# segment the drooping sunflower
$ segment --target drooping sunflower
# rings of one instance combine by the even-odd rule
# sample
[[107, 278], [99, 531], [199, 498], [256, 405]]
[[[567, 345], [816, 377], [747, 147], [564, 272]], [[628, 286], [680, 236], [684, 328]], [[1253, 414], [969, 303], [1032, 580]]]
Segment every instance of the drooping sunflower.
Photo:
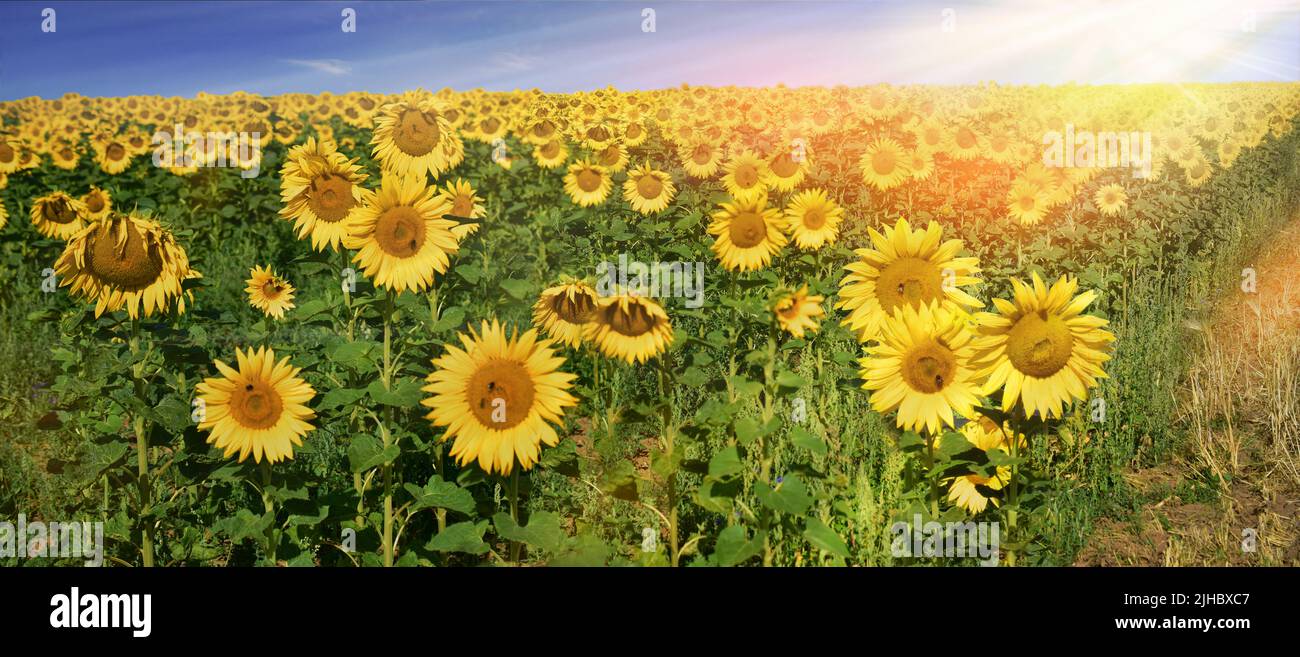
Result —
[[86, 228], [84, 218], [88, 213], [83, 203], [61, 191], [55, 191], [34, 200], [30, 212], [32, 223], [43, 236], [66, 241]]
[[250, 304], [268, 316], [277, 319], [283, 319], [286, 311], [295, 307], [293, 301], [295, 290], [294, 286], [285, 279], [277, 275], [268, 267], [256, 266], [250, 270], [250, 278], [246, 280], [247, 286], [246, 291], [248, 295]]
[[821, 189], [814, 189], [801, 192], [793, 197], [785, 211], [787, 233], [793, 237], [795, 244], [801, 249], [812, 250], [820, 249], [823, 245], [832, 244], [838, 239], [839, 227], [845, 211]]
[[1112, 183], [1103, 186], [1097, 190], [1093, 200], [1101, 214], [1107, 216], [1114, 216], [1126, 209], [1128, 197], [1121, 185]]
[[487, 473], [510, 474], [516, 463], [526, 471], [538, 462], [542, 445], [555, 446], [560, 440], [552, 424], [561, 425], [564, 409], [578, 403], [569, 392], [575, 375], [558, 369], [566, 360], [557, 354], [550, 339], [538, 339], [535, 329], [507, 337], [505, 330], [495, 319], [491, 324], [483, 322], [479, 331], [459, 335], [464, 349], [447, 344], [445, 354], [433, 361], [433, 368], [422, 390], [433, 395], [420, 403], [431, 409], [426, 416], [435, 426], [446, 427], [442, 440], [454, 440], [450, 453], [461, 466], [475, 461]]
[[178, 313], [184, 313], [187, 293], [183, 292], [183, 281], [202, 276], [190, 267], [187, 254], [171, 233], [153, 220], [112, 212], [106, 219], [91, 224], [70, 239], [54, 267], [62, 286], [68, 286], [71, 292], [96, 303], [96, 317], [125, 307], [131, 319], [139, 318], [142, 309], [146, 317], [158, 312], [167, 312], [174, 301]]
[[405, 290], [422, 291], [432, 284], [435, 274], [443, 274], [449, 265], [449, 256], [459, 251], [459, 240], [452, 230], [458, 223], [443, 218], [448, 212], [448, 205], [436, 197], [434, 189], [426, 185], [423, 175], [415, 177], [386, 173], [382, 177], [381, 188], [375, 192], [350, 224], [348, 235], [343, 238], [344, 248], [359, 251], [352, 259], [376, 285], [400, 292]]
[[774, 307], [774, 314], [779, 326], [796, 338], [803, 338], [806, 330], [818, 331], [820, 318], [824, 316], [824, 310], [821, 304], [825, 298], [820, 295], [809, 295], [806, 284], [797, 290], [778, 299]]
[[85, 219], [91, 222], [100, 220], [106, 217], [112, 209], [112, 204], [111, 195], [106, 191], [96, 186], [92, 186], [80, 199], [85, 209]]
[[563, 180], [565, 191], [575, 203], [583, 207], [589, 207], [603, 203], [608, 196], [612, 188], [612, 180], [605, 167], [586, 161], [569, 164], [568, 171]]
[[730, 158], [724, 166], [725, 174], [722, 181], [728, 193], [738, 202], [751, 202], [765, 197], [767, 190], [767, 163], [752, 152], [746, 150]]
[[221, 376], [207, 378], [196, 386], [199, 399], [203, 400], [203, 418], [198, 425], [198, 429], [209, 431], [207, 442], [222, 450], [227, 458], [237, 453], [239, 462], [243, 462], [250, 454], [258, 464], [264, 458], [271, 464], [293, 458], [293, 447], [302, 445], [302, 437], [315, 428], [309, 422], [316, 414], [306, 405], [315, 394], [314, 387], [298, 376], [300, 369], [291, 365], [287, 356], [278, 362], [272, 349], [263, 347], [256, 350], [236, 349], [237, 370], [218, 359], [215, 364]]
[[945, 310], [955, 313], [964, 308], [979, 307], [984, 304], [960, 288], [980, 283], [974, 275], [980, 271], [977, 257], [956, 257], [963, 247], [962, 240], [953, 239], [942, 242], [942, 228], [931, 221], [924, 230], [913, 230], [906, 219], [900, 219], [893, 228], [886, 227], [884, 234], [868, 229], [875, 249], [859, 249], [855, 252], [861, 259], [844, 267], [850, 272], [840, 283], [840, 300], [835, 307], [851, 311], [842, 323], [858, 333], [859, 339], [864, 342], [875, 338], [882, 324], [901, 306], [918, 307], [938, 301]]
[[586, 325], [594, 319], [599, 303], [599, 296], [596, 290], [585, 282], [580, 280], [572, 280], [546, 289], [541, 294], [533, 309], [533, 325], [557, 341], [570, 347], [577, 347], [584, 338]]
[[877, 412], [884, 414], [897, 411], [896, 423], [899, 428], [935, 435], [945, 426], [955, 426], [954, 414], [969, 418], [974, 416], [982, 381], [974, 365], [973, 337], [959, 313], [947, 310], [936, 301], [918, 307], [906, 305], [894, 309], [893, 314], [882, 323], [878, 343], [866, 348], [867, 355], [860, 360], [863, 388], [872, 391], [869, 402]]
[[756, 270], [767, 266], [775, 255], [787, 242], [787, 238], [781, 227], [782, 223], [779, 210], [767, 207], [767, 196], [760, 196], [755, 199], [722, 203], [720, 209], [714, 212], [708, 232], [716, 237], [711, 248], [725, 268], [732, 271]]
[[660, 304], [651, 299], [626, 293], [620, 293], [600, 300], [595, 316], [586, 326], [584, 338], [593, 343], [606, 357], [622, 359], [629, 363], [644, 362], [664, 351], [673, 342], [674, 334], [668, 316]]
[[630, 172], [623, 186], [624, 199], [640, 214], [649, 215], [661, 212], [671, 203], [676, 193], [676, 189], [668, 173], [654, 169], [647, 163]]
[[1107, 376], [1100, 365], [1111, 358], [1106, 352], [1116, 337], [1105, 329], [1107, 320], [1082, 313], [1097, 296], [1094, 290], [1074, 296], [1079, 286], [1076, 278], [1062, 276], [1049, 289], [1035, 271], [1030, 285], [1012, 278], [1013, 300], [993, 299], [998, 313], [980, 312], [975, 317], [980, 337], [977, 342], [978, 361], [988, 379], [987, 394], [1002, 387], [1002, 409], [1009, 410], [1021, 402], [1026, 418], [1036, 413], [1045, 418], [1060, 418], [1064, 404], [1087, 398], [1087, 390]]
[[[988, 477], [973, 473], [956, 476], [948, 484], [948, 500], [973, 515], [983, 512], [991, 502], [995, 507], [1001, 503], [998, 497], [985, 494], [980, 488], [996, 491], [1002, 490], [1010, 481], [1012, 474], [1010, 466], [997, 466], [993, 477]], [[1008, 453], [1010, 442], [1007, 433], [999, 429], [994, 422], [982, 416], [963, 425], [960, 431], [967, 440], [979, 450], [987, 452], [997, 448]], [[1019, 436], [1021, 447], [1025, 444], [1024, 435]]]
[[307, 144], [291, 149], [281, 173], [281, 197], [284, 207], [278, 212], [285, 220], [293, 220], [298, 239], [310, 238], [313, 249], [320, 251], [330, 248], [336, 250], [361, 212], [372, 193], [361, 185], [367, 176], [361, 172], [361, 167], [334, 150], [333, 142], [320, 142], [320, 146], [310, 137]]
[[883, 191], [897, 187], [907, 180], [909, 174], [907, 153], [902, 146], [892, 139], [886, 137], [878, 139], [867, 147], [860, 159], [859, 166], [865, 183]]
[[374, 146], [373, 156], [380, 161], [383, 169], [413, 176], [431, 175], [435, 178], [463, 158], [463, 143], [444, 115], [448, 108], [436, 98], [424, 98], [417, 100], [404, 100], [382, 106], [375, 118], [375, 127], [372, 139]]

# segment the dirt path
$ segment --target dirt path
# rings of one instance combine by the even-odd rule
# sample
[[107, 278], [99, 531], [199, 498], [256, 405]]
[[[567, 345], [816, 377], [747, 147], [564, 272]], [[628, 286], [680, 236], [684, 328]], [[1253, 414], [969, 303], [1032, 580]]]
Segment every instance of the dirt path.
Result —
[[1194, 327], [1202, 337], [1201, 349], [1183, 390], [1181, 420], [1192, 435], [1190, 449], [1178, 461], [1126, 475], [1142, 506], [1127, 519], [1103, 518], [1097, 521], [1087, 547], [1079, 554], [1075, 565], [1300, 565], [1300, 221], [1298, 217], [1267, 246], [1254, 265], [1255, 292], [1239, 290], [1221, 301], [1209, 322]]

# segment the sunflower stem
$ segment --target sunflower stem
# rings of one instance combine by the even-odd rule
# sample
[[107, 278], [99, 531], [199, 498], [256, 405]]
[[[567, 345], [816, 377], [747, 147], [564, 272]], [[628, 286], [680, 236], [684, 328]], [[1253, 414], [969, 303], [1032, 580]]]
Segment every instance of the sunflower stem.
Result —
[[[146, 518], [150, 510], [151, 500], [151, 484], [149, 476], [149, 448], [144, 415], [137, 412], [134, 422], [134, 429], [137, 441], [137, 462], [139, 493], [140, 501], [138, 519], [142, 521], [142, 539], [141, 544], [143, 567], [152, 567], [154, 563], [153, 528]], [[148, 406], [143, 375], [143, 360], [137, 360], [132, 367], [135, 394], [143, 406]], [[129, 344], [133, 359], [139, 359], [140, 343], [139, 318], [133, 318], [131, 322], [131, 336]]]
[[[520, 523], [518, 498], [519, 484], [519, 472], [521, 468], [517, 465], [513, 468], [508, 487], [510, 510], [511, 518], [517, 527]], [[518, 565], [522, 555], [522, 545], [517, 541], [511, 541], [510, 548], [510, 561]]]
[[268, 558], [273, 566], [277, 564], [277, 555], [278, 541], [275, 523], [275, 509], [271, 491], [271, 469], [269, 459], [263, 459], [260, 464], [260, 468], [263, 485], [262, 494], [265, 512], [271, 515], [272, 519], [266, 530], [267, 548]]
[[[385, 567], [392, 567], [394, 563], [393, 528], [394, 521], [392, 485], [392, 462], [385, 462], [382, 467], [384, 493], [383, 560]], [[387, 300], [384, 306], [383, 329], [383, 355], [384, 361], [382, 381], [386, 391], [391, 390], [393, 374], [392, 352], [391, 345], [392, 319], [395, 308], [395, 300], [391, 290], [386, 293]], [[385, 451], [391, 444], [391, 433], [388, 426], [391, 422], [392, 415], [391, 406], [384, 406], [385, 421], [381, 426], [381, 434]]]
[[[660, 396], [663, 402], [661, 414], [663, 423], [664, 451], [670, 463], [675, 462], [675, 428], [673, 424], [673, 407], [672, 403], [673, 387], [669, 381], [671, 369], [668, 360], [669, 356], [666, 352], [661, 358], [658, 378]], [[668, 501], [668, 525], [671, 565], [675, 567], [679, 566], [680, 554], [678, 532], [678, 508], [676, 492], [676, 468], [672, 466], [666, 481]]]

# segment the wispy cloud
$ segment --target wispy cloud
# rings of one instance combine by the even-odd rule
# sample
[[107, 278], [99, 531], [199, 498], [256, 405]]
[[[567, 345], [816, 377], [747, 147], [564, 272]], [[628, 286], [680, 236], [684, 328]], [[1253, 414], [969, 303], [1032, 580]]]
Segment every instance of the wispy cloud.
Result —
[[538, 57], [524, 55], [514, 52], [502, 52], [493, 57], [492, 62], [494, 70], [504, 72], [523, 72], [531, 70], [538, 64]]
[[351, 67], [348, 62], [337, 59], [288, 59], [284, 61], [289, 64], [308, 68], [331, 75], [345, 75], [351, 73]]

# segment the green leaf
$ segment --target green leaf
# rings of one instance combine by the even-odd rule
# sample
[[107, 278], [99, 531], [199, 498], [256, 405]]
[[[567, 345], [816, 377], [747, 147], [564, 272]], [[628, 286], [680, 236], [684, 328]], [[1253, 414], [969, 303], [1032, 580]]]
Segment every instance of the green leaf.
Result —
[[742, 471], [743, 465], [739, 455], [738, 447], [730, 446], [719, 451], [710, 459], [708, 469], [708, 476], [721, 480], [738, 474]]
[[794, 445], [808, 450], [817, 456], [824, 457], [827, 452], [827, 446], [823, 440], [800, 426], [795, 426], [790, 433], [791, 440]]
[[274, 519], [273, 513], [267, 513], [259, 516], [246, 509], [240, 509], [235, 516], [222, 519], [215, 523], [214, 528], [217, 532], [227, 535], [231, 540], [237, 542], [249, 538], [261, 538], [266, 529], [270, 526]]
[[512, 297], [517, 300], [522, 300], [527, 298], [533, 286], [529, 281], [511, 278], [501, 281], [500, 286]]
[[723, 566], [732, 566], [740, 564], [758, 555], [762, 550], [762, 541], [749, 538], [743, 526], [739, 525], [732, 525], [720, 532], [716, 540], [714, 551], [712, 555], [717, 564]]
[[487, 521], [478, 522], [466, 521], [449, 525], [426, 544], [426, 549], [441, 552], [457, 552], [473, 554], [483, 554], [489, 552], [489, 547], [482, 539], [488, 525]]
[[436, 333], [457, 328], [463, 324], [466, 312], [463, 308], [458, 307], [454, 307], [443, 311], [437, 322], [432, 325], [431, 330]]
[[800, 376], [789, 370], [784, 370], [779, 373], [776, 378], [776, 382], [781, 388], [794, 389], [798, 389], [807, 386], [809, 382]]
[[362, 472], [395, 460], [400, 453], [399, 447], [394, 444], [384, 448], [379, 439], [367, 434], [363, 434], [354, 438], [348, 449], [348, 458], [353, 472]]
[[423, 488], [418, 487], [412, 484], [406, 484], [405, 488], [415, 498], [411, 510], [415, 511], [427, 508], [443, 508], [469, 515], [474, 511], [475, 503], [472, 494], [467, 490], [458, 486], [454, 483], [445, 481], [435, 474]]
[[775, 511], [795, 515], [800, 515], [804, 513], [810, 508], [812, 501], [806, 486], [798, 475], [790, 475], [774, 489], [763, 482], [755, 482], [755, 491], [760, 501], [765, 506]]
[[639, 496], [636, 484], [635, 468], [630, 461], [620, 461], [606, 469], [599, 482], [599, 488], [604, 492], [618, 499], [629, 501], [637, 501]]
[[374, 401], [383, 405], [399, 407], [411, 407], [417, 405], [422, 397], [421, 383], [418, 379], [411, 377], [405, 377], [393, 382], [391, 389], [385, 389], [382, 381], [376, 380], [371, 382], [367, 388], [367, 392]]
[[316, 409], [318, 412], [351, 405], [364, 396], [368, 392], [364, 389], [348, 388], [336, 388], [328, 391], [317, 405]]
[[560, 518], [552, 512], [543, 511], [532, 514], [526, 526], [519, 526], [508, 513], [499, 512], [492, 517], [498, 535], [505, 539], [526, 544], [549, 553], [557, 552], [567, 537], [560, 524]]
[[850, 556], [847, 546], [840, 536], [817, 517], [809, 517], [806, 523], [806, 528], [803, 535], [813, 546], [846, 559]]

